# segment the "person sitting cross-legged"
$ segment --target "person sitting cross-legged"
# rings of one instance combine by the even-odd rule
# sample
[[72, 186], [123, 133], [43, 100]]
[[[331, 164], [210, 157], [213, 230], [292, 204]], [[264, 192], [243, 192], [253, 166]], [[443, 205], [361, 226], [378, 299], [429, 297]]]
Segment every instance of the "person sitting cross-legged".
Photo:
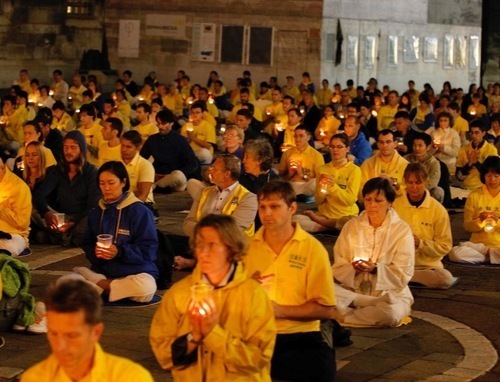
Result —
[[412, 282], [435, 288], [447, 288], [453, 283], [453, 275], [444, 268], [441, 259], [452, 249], [452, 238], [449, 215], [446, 210], [438, 201], [431, 197], [430, 193], [427, 189], [428, 174], [423, 165], [419, 163], [410, 163], [405, 170], [404, 175], [406, 186], [406, 194], [395, 201], [394, 208], [402, 220], [409, 224], [413, 234], [415, 246], [415, 269]]
[[[231, 215], [235, 220], [238, 226], [250, 237], [254, 234], [254, 230], [255, 226], [254, 221], [257, 211], [257, 203], [256, 196], [240, 184], [239, 180], [241, 169], [241, 161], [233, 155], [223, 154], [218, 156], [214, 163], [208, 170], [210, 180], [214, 185], [201, 189], [194, 201], [188, 214], [183, 223], [183, 229], [186, 236], [191, 237], [195, 228], [197, 223], [205, 216], [209, 214], [214, 214]], [[173, 240], [174, 248], [177, 254], [188, 255], [188, 257], [180, 256], [175, 256], [175, 265], [177, 269], [188, 268], [195, 265], [195, 260], [186, 253], [187, 241], [187, 237], [182, 237], [176, 238], [180, 241], [176, 245], [176, 239]]]
[[480, 167], [480, 179], [484, 186], [471, 192], [468, 196], [465, 204], [464, 215], [464, 227], [466, 231], [471, 232], [470, 241], [463, 242], [453, 248], [449, 255], [451, 261], [465, 263], [485, 263], [500, 264], [500, 157], [496, 156], [489, 156]]
[[304, 196], [313, 196], [316, 185], [316, 178], [319, 172], [319, 167], [324, 164], [323, 156], [319, 152], [309, 145], [309, 141], [311, 136], [309, 132], [304, 125], [300, 125], [295, 128], [294, 134], [295, 146], [285, 152], [281, 158], [278, 168], [280, 177], [290, 182], [296, 194]]
[[345, 223], [351, 218], [358, 215], [359, 209], [356, 203], [359, 191], [361, 179], [361, 171], [359, 167], [347, 159], [350, 147], [347, 135], [341, 133], [333, 135], [329, 145], [332, 158], [331, 162], [324, 165], [319, 168], [319, 173], [318, 180], [316, 184], [315, 199], [319, 211], [308, 210], [302, 215], [294, 215], [294, 221], [298, 221], [305, 231], [310, 232], [318, 232], [330, 229], [335, 229], [340, 230]]
[[410, 312], [414, 300], [408, 285], [414, 273], [415, 253], [414, 239], [410, 228], [391, 207], [396, 198], [396, 193], [388, 178], [376, 177], [367, 181], [362, 190], [365, 209], [360, 215], [345, 224], [334, 246], [334, 262], [332, 271], [335, 282], [335, 289], [339, 322], [347, 326], [398, 326]]
[[[98, 173], [99, 186], [103, 195], [98, 207], [89, 214], [89, 221], [82, 245], [87, 258], [91, 264], [91, 268], [81, 267], [75, 267], [73, 270], [87, 280], [93, 283], [101, 293], [105, 293], [111, 302], [127, 298], [139, 302], [148, 302], [152, 300], [156, 291], [156, 284], [155, 279], [159, 276], [156, 260], [158, 245], [158, 239], [153, 214], [150, 209], [146, 206], [129, 191], [130, 184], [127, 170], [122, 162], [108, 161], [101, 166]], [[107, 241], [103, 242], [102, 234], [107, 234]]]

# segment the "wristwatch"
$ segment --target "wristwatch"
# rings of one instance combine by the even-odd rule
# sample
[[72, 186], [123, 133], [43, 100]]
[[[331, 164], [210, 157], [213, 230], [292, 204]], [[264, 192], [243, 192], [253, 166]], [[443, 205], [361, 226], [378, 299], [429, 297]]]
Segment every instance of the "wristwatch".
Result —
[[197, 345], [199, 345], [203, 342], [201, 341], [195, 341], [193, 336], [192, 333], [188, 333], [186, 339], [187, 337], [187, 341], [193, 343]]

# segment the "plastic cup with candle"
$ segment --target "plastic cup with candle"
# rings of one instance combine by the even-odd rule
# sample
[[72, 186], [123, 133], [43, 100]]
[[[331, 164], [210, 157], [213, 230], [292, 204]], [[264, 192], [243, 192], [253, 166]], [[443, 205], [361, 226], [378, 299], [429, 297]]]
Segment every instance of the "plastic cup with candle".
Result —
[[186, 130], [189, 132], [193, 132], [194, 130], [193, 124], [189, 122], [189, 123], [186, 124]]
[[55, 216], [57, 220], [57, 226], [58, 228], [63, 226], [65, 222], [65, 214], [63, 213], [54, 213]]
[[283, 124], [281, 123], [275, 123], [275, 126], [276, 130], [280, 132], [283, 131]]
[[484, 226], [483, 228], [485, 232], [490, 233], [494, 231], [496, 224], [496, 220], [495, 218], [490, 216], [484, 220]]
[[206, 284], [198, 284], [191, 287], [191, 301], [190, 305], [192, 309], [196, 310], [200, 316], [206, 316], [210, 311], [210, 306], [209, 302], [212, 298], [213, 286]]
[[220, 132], [223, 133], [226, 131], [226, 124], [221, 124]]
[[377, 117], [378, 114], [377, 111], [373, 110], [371, 112], [372, 116]]
[[110, 234], [99, 234], [97, 237], [97, 241], [96, 245], [101, 248], [110, 248], [112, 244], [113, 238], [114, 237]]

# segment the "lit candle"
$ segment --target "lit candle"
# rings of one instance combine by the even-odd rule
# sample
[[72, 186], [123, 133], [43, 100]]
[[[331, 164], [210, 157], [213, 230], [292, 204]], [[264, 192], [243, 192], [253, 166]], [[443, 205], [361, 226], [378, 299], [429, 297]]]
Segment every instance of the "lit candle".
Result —
[[280, 132], [283, 131], [283, 124], [281, 123], [275, 123], [275, 126], [276, 130]]
[[378, 114], [376, 110], [372, 110], [371, 112], [372, 116], [377, 117]]
[[53, 96], [54, 94], [54, 90], [51, 89], [49, 92], [49, 96]]
[[496, 223], [496, 220], [492, 217], [488, 217], [484, 222], [484, 228], [483, 228], [485, 232], [490, 233], [494, 231]]

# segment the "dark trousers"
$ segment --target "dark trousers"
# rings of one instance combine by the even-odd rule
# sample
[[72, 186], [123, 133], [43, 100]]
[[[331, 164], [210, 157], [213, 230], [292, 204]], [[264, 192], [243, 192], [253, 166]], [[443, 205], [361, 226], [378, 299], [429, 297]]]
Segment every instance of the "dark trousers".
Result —
[[331, 382], [335, 379], [336, 370], [335, 351], [330, 348], [323, 340], [320, 332], [309, 332], [305, 333], [281, 334], [277, 335], [273, 358], [271, 364], [271, 376], [273, 380], [286, 381], [292, 381]]

